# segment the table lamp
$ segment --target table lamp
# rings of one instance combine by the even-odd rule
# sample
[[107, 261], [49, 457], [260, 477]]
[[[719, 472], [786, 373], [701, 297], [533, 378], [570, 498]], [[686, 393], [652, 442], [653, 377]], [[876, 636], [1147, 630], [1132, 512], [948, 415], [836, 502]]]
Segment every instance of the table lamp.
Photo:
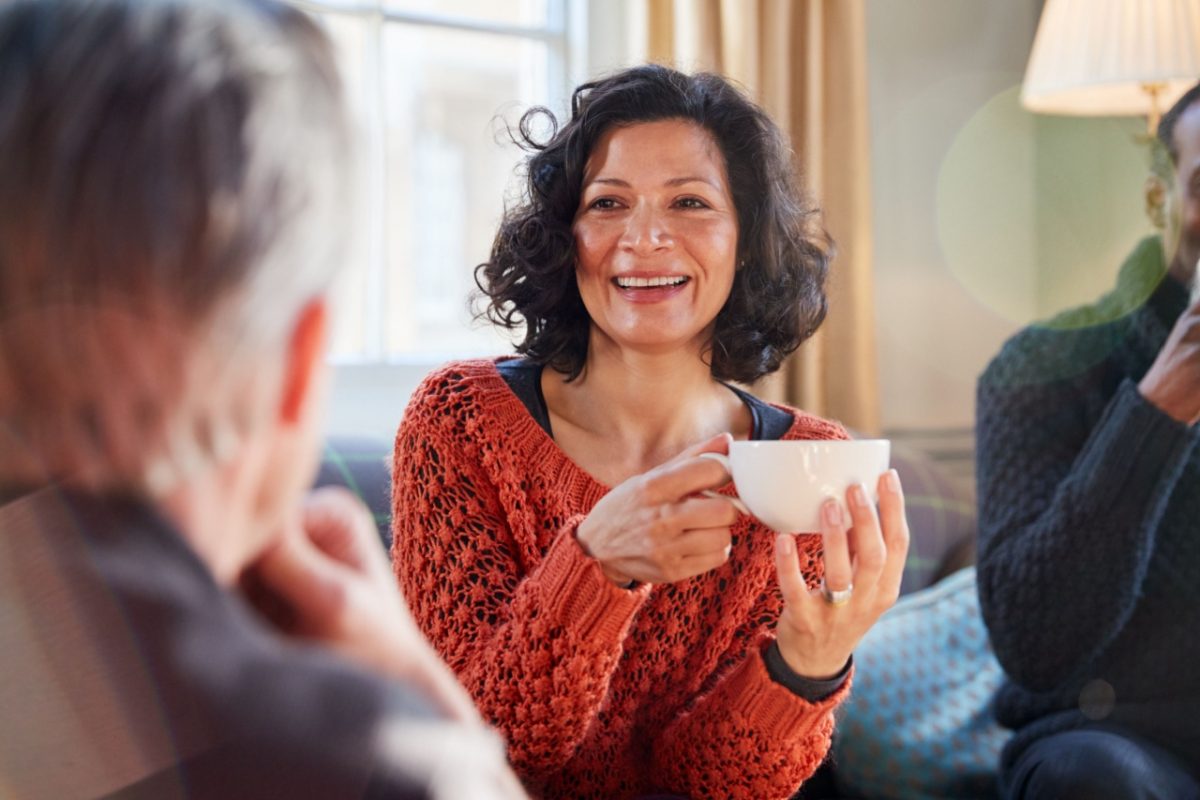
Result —
[[1046, 0], [1038, 26], [1021, 93], [1022, 105], [1033, 112], [1091, 116], [1146, 115], [1149, 134], [1153, 137], [1160, 115], [1185, 91], [1200, 80], [1200, 0]]

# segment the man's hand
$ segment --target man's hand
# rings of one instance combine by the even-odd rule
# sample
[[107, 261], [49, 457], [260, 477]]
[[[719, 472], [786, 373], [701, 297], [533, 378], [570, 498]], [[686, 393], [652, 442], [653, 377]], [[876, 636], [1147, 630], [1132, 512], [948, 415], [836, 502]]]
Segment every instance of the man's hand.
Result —
[[389, 567], [369, 511], [353, 493], [339, 487], [325, 487], [311, 494], [293, 525], [248, 569], [242, 583], [252, 585], [251, 599], [288, 634], [322, 642], [362, 665], [420, 686], [455, 719], [482, 724], [467, 693], [425, 639], [410, 614]]
[[1146, 400], [1176, 420], [1189, 425], [1200, 419], [1200, 302], [1192, 304], [1179, 318], [1154, 362], [1139, 384], [1139, 391]]

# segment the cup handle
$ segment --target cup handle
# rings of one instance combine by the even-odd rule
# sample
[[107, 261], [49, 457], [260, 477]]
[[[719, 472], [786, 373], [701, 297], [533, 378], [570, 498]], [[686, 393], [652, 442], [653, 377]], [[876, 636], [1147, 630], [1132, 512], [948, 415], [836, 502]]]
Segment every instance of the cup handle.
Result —
[[[754, 516], [739, 496], [735, 496], [724, 495], [714, 490], [704, 490], [700, 493], [706, 497], [725, 500], [731, 503], [739, 513], [748, 516]], [[721, 464], [732, 479], [732, 469], [728, 458], [725, 454], [708, 452], [699, 455], [700, 458], [705, 458], [716, 461]]]

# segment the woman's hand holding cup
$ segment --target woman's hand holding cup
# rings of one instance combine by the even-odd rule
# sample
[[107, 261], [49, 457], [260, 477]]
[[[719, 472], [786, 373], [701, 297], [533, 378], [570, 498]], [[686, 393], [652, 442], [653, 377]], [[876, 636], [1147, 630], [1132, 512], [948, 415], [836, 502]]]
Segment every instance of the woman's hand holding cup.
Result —
[[739, 515], [728, 499], [695, 496], [728, 483], [729, 475], [721, 464], [699, 456], [704, 453], [727, 453], [731, 437], [724, 433], [688, 449], [653, 470], [626, 480], [601, 499], [579, 526], [576, 535], [584, 550], [599, 562], [607, 578], [621, 586], [632, 582], [667, 583], [680, 581], [712, 570], [727, 561], [731, 545], [731, 528]]
[[846, 491], [846, 505], [851, 515], [848, 521], [841, 506], [831, 498], [822, 506], [821, 523], [825, 571], [824, 586], [815, 590], [808, 587], [801, 572], [795, 540], [792, 534], [776, 535], [776, 568], [785, 606], [776, 627], [777, 646], [790, 668], [799, 675], [814, 679], [830, 678], [841, 672], [861, 638], [885, 610], [893, 605], [898, 596], [909, 540], [902, 488], [896, 470], [888, 470], [878, 480], [879, 511], [878, 515], [864, 485], [855, 484]]

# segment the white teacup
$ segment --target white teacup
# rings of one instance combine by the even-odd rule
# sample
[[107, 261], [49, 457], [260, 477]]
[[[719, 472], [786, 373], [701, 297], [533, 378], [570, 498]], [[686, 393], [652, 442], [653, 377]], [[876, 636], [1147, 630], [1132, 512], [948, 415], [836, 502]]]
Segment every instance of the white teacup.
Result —
[[855, 482], [864, 484], [873, 503], [878, 501], [877, 480], [889, 467], [890, 441], [880, 440], [807, 440], [741, 441], [730, 444], [729, 455], [706, 453], [701, 455], [721, 462], [731, 475], [744, 509], [772, 529], [782, 532], [815, 532], [820, 530], [820, 508], [827, 498], [836, 499], [846, 513], [845, 493]]

